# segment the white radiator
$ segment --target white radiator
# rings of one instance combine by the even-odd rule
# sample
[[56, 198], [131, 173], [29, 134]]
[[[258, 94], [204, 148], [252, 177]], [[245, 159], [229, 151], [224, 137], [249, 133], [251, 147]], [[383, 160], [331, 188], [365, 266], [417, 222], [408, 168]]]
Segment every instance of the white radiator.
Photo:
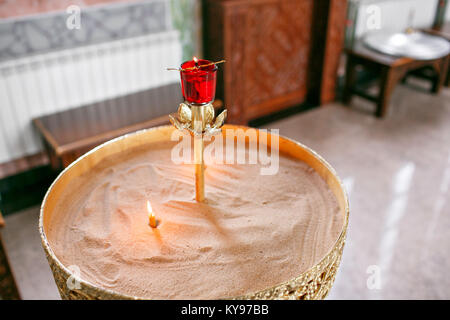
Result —
[[169, 31], [89, 46], [12, 60], [0, 63], [0, 163], [38, 152], [41, 148], [40, 140], [32, 126], [31, 119], [34, 117], [59, 111], [117, 96], [179, 81], [179, 73], [166, 71], [166, 67], [177, 67], [181, 64], [182, 51], [178, 31]]

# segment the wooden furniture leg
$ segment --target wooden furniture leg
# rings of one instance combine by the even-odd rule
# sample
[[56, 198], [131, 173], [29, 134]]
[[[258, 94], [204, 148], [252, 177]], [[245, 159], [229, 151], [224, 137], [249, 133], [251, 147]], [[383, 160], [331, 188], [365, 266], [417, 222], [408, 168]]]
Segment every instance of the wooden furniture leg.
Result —
[[398, 77], [396, 76], [396, 72], [393, 68], [389, 67], [384, 67], [381, 72], [380, 83], [380, 90], [378, 99], [377, 103], [377, 107], [375, 115], [378, 117], [383, 117], [386, 115], [388, 106], [389, 106], [389, 101], [393, 90], [396, 84]]
[[448, 87], [450, 87], [450, 67], [446, 68], [448, 69], [447, 73], [445, 78], [446, 78], [445, 82], [445, 86]]
[[353, 56], [351, 54], [347, 55], [346, 72], [345, 83], [343, 95], [343, 102], [348, 105], [351, 101], [352, 93], [352, 89], [355, 82], [355, 78], [356, 72], [355, 68], [356, 64], [355, 64]]
[[[7, 256], [6, 257], [6, 252], [4, 248], [3, 242], [0, 233], [0, 299], [9, 300], [19, 300], [21, 299], [15, 280], [11, 271]], [[0, 211], [0, 228], [5, 226], [5, 222]]]
[[435, 71], [436, 71], [436, 77], [434, 81], [433, 80], [432, 92], [436, 94], [438, 94], [440, 91], [445, 82], [448, 75], [448, 70], [449, 56], [447, 56], [439, 61], [439, 63]]

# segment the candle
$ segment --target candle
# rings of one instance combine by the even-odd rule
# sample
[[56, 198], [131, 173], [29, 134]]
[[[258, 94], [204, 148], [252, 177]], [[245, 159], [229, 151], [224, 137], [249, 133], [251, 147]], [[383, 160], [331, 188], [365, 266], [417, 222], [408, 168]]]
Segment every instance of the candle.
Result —
[[193, 59], [195, 63], [195, 67], [198, 68], [199, 66], [198, 62], [198, 58], [194, 56]]
[[193, 60], [184, 62], [181, 66], [180, 74], [181, 78], [182, 91], [185, 101], [191, 104], [206, 104], [212, 102], [215, 96], [217, 67], [214, 63], [208, 60], [194, 58]]
[[149, 219], [149, 224], [152, 228], [156, 228], [157, 227], [156, 218], [153, 212], [152, 207], [150, 201], [147, 201], [147, 208]]

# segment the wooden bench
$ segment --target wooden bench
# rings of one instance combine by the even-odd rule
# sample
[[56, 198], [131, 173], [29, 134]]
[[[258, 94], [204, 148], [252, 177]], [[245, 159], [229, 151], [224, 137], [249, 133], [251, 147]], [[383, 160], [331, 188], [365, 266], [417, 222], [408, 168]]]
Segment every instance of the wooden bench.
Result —
[[[396, 84], [404, 78], [407, 73], [421, 68], [428, 67], [433, 70], [433, 75], [429, 78], [432, 82], [432, 92], [438, 93], [440, 90], [446, 77], [449, 57], [448, 56], [432, 60], [417, 60], [405, 57], [397, 57], [384, 54], [374, 51], [366, 47], [361, 43], [356, 43], [354, 48], [346, 50], [347, 59], [346, 72], [346, 79], [344, 89], [344, 103], [350, 103], [353, 93], [376, 103], [376, 108], [375, 115], [382, 118], [386, 115], [390, 97]], [[379, 91], [377, 95], [372, 95], [362, 88], [358, 87], [356, 83], [356, 69], [359, 67], [375, 72], [379, 75]]]
[[[179, 83], [168, 85], [115, 98], [32, 119], [34, 124], [41, 136], [52, 167], [58, 170], [67, 166], [80, 156], [94, 147], [113, 138], [142, 129], [169, 124], [168, 114], [176, 114], [179, 103], [183, 101]], [[214, 105], [216, 110], [221, 108], [223, 103], [219, 100], [215, 100]]]

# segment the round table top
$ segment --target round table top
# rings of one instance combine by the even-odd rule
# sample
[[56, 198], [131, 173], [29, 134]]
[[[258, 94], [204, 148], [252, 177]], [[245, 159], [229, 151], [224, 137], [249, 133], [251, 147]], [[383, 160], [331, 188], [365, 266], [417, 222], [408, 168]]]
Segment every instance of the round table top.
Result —
[[420, 60], [428, 60], [437, 59], [445, 56], [450, 53], [450, 43], [446, 40], [444, 38], [427, 34], [421, 32], [405, 33], [396, 33], [379, 32], [368, 34], [364, 39], [365, 45], [377, 51], [391, 55], [408, 57]]

